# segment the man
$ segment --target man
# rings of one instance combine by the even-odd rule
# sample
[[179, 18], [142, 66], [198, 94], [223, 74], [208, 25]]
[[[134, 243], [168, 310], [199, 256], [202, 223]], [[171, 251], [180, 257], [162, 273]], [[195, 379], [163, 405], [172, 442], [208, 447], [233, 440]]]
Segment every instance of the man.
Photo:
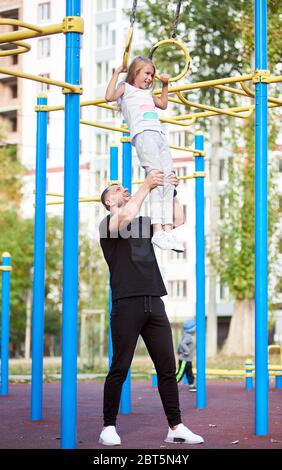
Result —
[[[169, 426], [166, 442], [184, 442], [190, 444], [203, 443], [203, 438], [193, 433], [182, 424], [179, 406], [178, 388], [175, 374], [176, 370], [171, 329], [161, 297], [167, 294], [159, 269], [151, 241], [152, 229], [149, 217], [137, 217], [143, 202], [151, 190], [157, 186], [163, 186], [163, 173], [154, 169], [147, 177], [134, 196], [130, 195], [127, 189], [120, 185], [112, 185], [105, 189], [101, 196], [102, 203], [110, 213], [100, 224], [100, 241], [104, 256], [109, 266], [112, 295], [111, 329], [112, 333], [113, 351], [112, 363], [104, 385], [104, 428], [101, 432], [99, 442], [105, 445], [121, 445], [121, 440], [116, 431], [116, 419], [118, 412], [122, 386], [131, 363], [139, 334], [141, 335], [156, 368], [160, 396]], [[183, 210], [176, 198], [174, 198], [174, 227], [184, 223]], [[172, 174], [170, 183], [178, 185], [177, 178]]]

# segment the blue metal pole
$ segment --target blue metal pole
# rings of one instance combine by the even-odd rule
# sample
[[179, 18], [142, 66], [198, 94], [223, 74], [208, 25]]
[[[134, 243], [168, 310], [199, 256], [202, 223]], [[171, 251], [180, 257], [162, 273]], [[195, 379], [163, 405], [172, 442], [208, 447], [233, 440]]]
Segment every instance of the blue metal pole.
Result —
[[[65, 98], [65, 165], [64, 188], [64, 233], [63, 256], [63, 297], [62, 320], [62, 378], [61, 401], [61, 448], [76, 448], [76, 417], [77, 395], [77, 353], [78, 331], [78, 235], [79, 211], [78, 207], [79, 191], [79, 143], [80, 97], [79, 93], [66, 93]], [[66, 72], [65, 77], [67, 82], [78, 85], [80, 81], [80, 33], [74, 32], [66, 32]], [[66, 0], [66, 16], [80, 16], [80, 0]]]
[[[255, 429], [257, 435], [266, 435], [268, 431], [268, 309], [268, 206], [267, 202], [268, 194], [268, 144], [267, 133], [268, 125], [267, 84], [259, 80], [255, 85], [255, 200]], [[262, 71], [267, 69], [267, 0], [255, 0], [255, 69]]]
[[[43, 376], [44, 329], [44, 307], [45, 285], [45, 248], [46, 226], [46, 170], [47, 148], [47, 120], [48, 112], [37, 109], [36, 157], [35, 208], [34, 245], [33, 295], [32, 320], [32, 366], [31, 389], [31, 420], [42, 420]], [[47, 106], [47, 99], [46, 95], [39, 95], [37, 99], [37, 106]]]
[[2, 332], [1, 339], [1, 395], [7, 395], [9, 386], [9, 348], [10, 326], [10, 274], [11, 266], [10, 259], [11, 261], [10, 255], [7, 251], [2, 254], [2, 317], [1, 328]]
[[[196, 404], [197, 408], [206, 408], [206, 383], [205, 370], [206, 366], [205, 361], [205, 279], [205, 248], [204, 225], [204, 177], [197, 177], [195, 183], [196, 218], [196, 304], [196, 330], [197, 334], [196, 349], [197, 381]], [[204, 172], [204, 156], [195, 154], [195, 172]], [[204, 150], [204, 136], [199, 134], [195, 135], [195, 150]]]
[[[114, 181], [118, 180], [118, 145], [113, 143], [112, 144], [110, 148], [110, 181]], [[112, 360], [113, 352], [112, 339], [110, 323], [110, 316], [112, 308], [112, 292], [110, 287], [109, 287], [108, 308], [108, 359], [109, 367], [110, 367]], [[110, 282], [109, 281], [109, 286], [110, 286]]]
[[[132, 147], [130, 139], [128, 136], [128, 133], [123, 133], [123, 137], [121, 138], [122, 144], [122, 185], [127, 188], [130, 193], [132, 192]], [[129, 368], [127, 376], [122, 388], [120, 411], [123, 414], [129, 414], [131, 411], [131, 373]]]

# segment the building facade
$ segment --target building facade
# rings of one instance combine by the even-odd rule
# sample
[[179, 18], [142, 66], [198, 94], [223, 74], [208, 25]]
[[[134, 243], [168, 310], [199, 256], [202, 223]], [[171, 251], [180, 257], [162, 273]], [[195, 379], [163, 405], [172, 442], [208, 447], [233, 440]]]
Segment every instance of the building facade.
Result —
[[[84, 19], [84, 34], [81, 39], [81, 81], [83, 89], [82, 101], [104, 97], [106, 86], [115, 68], [121, 64], [124, 46], [129, 26], [129, 19], [125, 12], [132, 7], [132, 0], [82, 0], [82, 15]], [[18, 156], [26, 167], [23, 213], [27, 216], [32, 216], [34, 209], [36, 124], [36, 115], [35, 108], [38, 94], [43, 93], [47, 95], [49, 105], [64, 105], [64, 97], [60, 88], [28, 80], [17, 79], [3, 74], [0, 77], [0, 112], [1, 126], [5, 131], [4, 143], [17, 144]], [[185, 225], [177, 229], [179, 236], [186, 244], [185, 254], [177, 254], [173, 252], [156, 252], [169, 295], [164, 299], [169, 317], [172, 322], [180, 322], [195, 315], [195, 201], [193, 180], [187, 180], [179, 185], [178, 195], [185, 208], [186, 220]], [[118, 143], [120, 158], [119, 172], [121, 176], [121, 134], [86, 125], [80, 125], [80, 196], [99, 196], [109, 179], [109, 149], [112, 142]], [[28, 53], [0, 59], [3, 66], [22, 70], [28, 73], [65, 81], [65, 36], [61, 34], [37, 38], [28, 41], [32, 47]], [[44, 25], [60, 23], [65, 15], [65, 2], [53, 0], [0, 0], [0, 13], [2, 17], [19, 19], [32, 24]], [[48, 120], [47, 177], [47, 192], [64, 193], [64, 115], [63, 110], [49, 113]], [[105, 211], [101, 204], [93, 203], [80, 203], [81, 230], [85, 230], [93, 240], [97, 240], [99, 222], [105, 215]], [[121, 116], [109, 110], [93, 106], [81, 107], [81, 119], [118, 126], [123, 122]], [[187, 128], [164, 125], [170, 144], [192, 147], [194, 127]], [[219, 322], [226, 323], [226, 329], [233, 310], [233, 303], [228, 301], [228, 294], [218, 282], [217, 293], [217, 314]], [[189, 153], [173, 150], [173, 160], [176, 171], [179, 175], [191, 175], [194, 171], [194, 160]], [[209, 180], [209, 146], [207, 142], [207, 176], [205, 180], [205, 213], [207, 237], [209, 232], [209, 221], [211, 216], [209, 208], [210, 185]], [[227, 153], [221, 148], [219, 171], [219, 184], [223, 188], [227, 180], [227, 173], [224, 168], [228, 157]], [[147, 44], [143, 32], [136, 27], [134, 33], [133, 48], [141, 49]], [[144, 178], [144, 172], [140, 167], [133, 148], [133, 181]], [[277, 150], [279, 182], [278, 189], [282, 196], [282, 178], [281, 145]], [[63, 205], [47, 207], [48, 215], [63, 214]], [[173, 112], [171, 108], [159, 114], [167, 117]], [[148, 202], [145, 203], [141, 214], [148, 214]], [[280, 258], [282, 255], [282, 236], [278, 234], [280, 246]], [[1, 30], [14, 30], [16, 26], [4, 26]], [[282, 303], [282, 288], [276, 303]], [[209, 289], [207, 284], [207, 303]], [[282, 272], [277, 275], [282, 279]], [[207, 258], [207, 273], [209, 267]]]

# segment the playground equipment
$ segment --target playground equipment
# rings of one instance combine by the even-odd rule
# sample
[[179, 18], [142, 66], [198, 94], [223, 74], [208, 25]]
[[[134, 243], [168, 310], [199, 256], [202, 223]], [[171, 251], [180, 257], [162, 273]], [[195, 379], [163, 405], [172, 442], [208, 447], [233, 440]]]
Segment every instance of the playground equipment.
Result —
[[1, 395], [7, 395], [9, 386], [9, 347], [10, 325], [10, 274], [12, 269], [11, 264], [11, 255], [7, 252], [2, 253], [2, 265], [0, 266], [0, 270], [2, 273], [2, 310], [1, 333]]
[[[61, 447], [66, 448], [74, 448], [76, 444], [77, 311], [78, 299], [78, 218], [79, 124], [80, 96], [82, 90], [79, 84], [80, 36], [83, 32], [83, 25], [80, 15], [80, 0], [66, 0], [66, 17], [61, 24], [44, 27], [18, 22], [25, 29], [0, 35], [0, 44], [10, 42], [18, 48], [2, 55], [22, 53], [30, 48], [22, 45], [18, 41], [51, 34], [65, 33], [66, 37], [66, 83], [7, 69], [0, 68], [0, 73], [16, 76], [61, 87], [65, 96], [65, 106], [48, 106], [46, 97], [42, 96], [38, 98], [36, 110], [38, 114], [37, 145], [34, 281], [33, 322], [33, 362], [32, 397], [32, 419], [42, 419], [42, 375], [43, 351], [44, 283], [45, 243], [45, 212], [46, 190], [43, 179], [46, 178], [46, 112], [65, 110], [65, 151], [63, 285], [62, 371], [61, 420]], [[267, 116], [268, 108], [281, 106], [282, 100], [267, 96], [268, 84], [282, 81], [282, 76], [272, 77], [267, 69], [267, 43], [266, 38], [267, 2], [263, 0], [255, 0], [255, 72], [240, 76], [223, 78], [202, 82], [170, 86], [168, 90], [170, 101], [177, 104], [189, 105], [202, 111], [160, 119], [161, 121], [184, 126], [188, 126], [203, 118], [221, 115], [228, 115], [236, 118], [245, 119], [255, 111], [256, 119], [255, 135], [256, 147], [256, 202], [255, 206], [256, 216], [255, 228], [256, 246], [256, 290], [255, 294], [256, 322], [256, 434], [265, 435], [268, 431], [268, 402], [267, 398], [268, 384], [267, 357]], [[196, 207], [201, 208], [196, 216], [197, 278], [196, 320], [198, 337], [196, 352], [198, 372], [197, 406], [206, 407], [205, 374], [205, 320], [204, 247], [203, 176], [198, 175], [204, 172], [203, 136], [197, 135], [195, 139], [195, 170], [199, 177], [196, 178]], [[183, 96], [183, 92], [204, 87], [213, 87], [248, 98], [251, 102], [249, 105], [223, 109], [191, 102]], [[81, 121], [82, 124], [123, 132], [123, 143], [129, 151], [125, 157], [123, 183], [130, 189], [131, 149], [127, 127], [116, 128], [99, 123]], [[96, 105], [110, 110], [117, 109], [107, 104], [103, 98], [82, 102], [81, 106]], [[255, 85], [255, 104], [251, 104], [254, 97], [245, 83], [250, 81]], [[110, 179], [118, 180], [115, 165], [112, 161]], [[9, 20], [3, 19], [0, 24], [12, 24]], [[239, 83], [241, 90], [229, 85]], [[132, 35], [126, 51], [129, 55]], [[153, 92], [157, 94], [161, 93], [160, 89]]]

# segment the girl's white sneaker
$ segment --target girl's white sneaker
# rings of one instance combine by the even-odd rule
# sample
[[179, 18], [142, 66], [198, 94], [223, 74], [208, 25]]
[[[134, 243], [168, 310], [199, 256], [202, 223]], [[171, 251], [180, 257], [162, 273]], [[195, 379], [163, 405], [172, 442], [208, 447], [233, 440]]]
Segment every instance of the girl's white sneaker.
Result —
[[117, 434], [115, 426], [106, 426], [102, 431], [99, 438], [99, 443], [103, 444], [108, 446], [121, 445], [121, 440], [118, 434]]
[[204, 439], [200, 436], [195, 434], [185, 426], [181, 423], [180, 423], [175, 430], [169, 429], [165, 442], [172, 443], [178, 443], [195, 444], [199, 444], [204, 442]]

